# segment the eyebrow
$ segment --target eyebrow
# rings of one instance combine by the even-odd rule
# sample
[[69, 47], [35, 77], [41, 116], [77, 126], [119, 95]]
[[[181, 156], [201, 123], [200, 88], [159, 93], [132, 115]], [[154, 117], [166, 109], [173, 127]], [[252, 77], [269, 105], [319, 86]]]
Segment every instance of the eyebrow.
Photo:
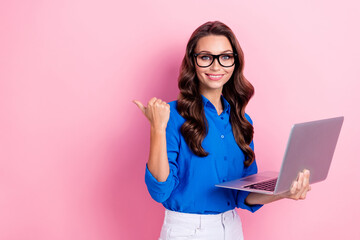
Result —
[[[198, 53], [208, 53], [212, 54], [212, 52], [204, 50], [205, 51], [201, 51]], [[220, 54], [228, 52], [234, 52], [231, 50], [226, 50], [220, 53]]]

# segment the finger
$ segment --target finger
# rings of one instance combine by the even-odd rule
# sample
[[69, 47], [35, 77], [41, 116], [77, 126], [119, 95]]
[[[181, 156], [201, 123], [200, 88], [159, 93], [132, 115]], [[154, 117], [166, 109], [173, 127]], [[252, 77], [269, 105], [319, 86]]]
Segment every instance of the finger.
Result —
[[300, 198], [303, 199], [305, 199], [307, 195], [307, 194], [311, 189], [310, 185], [309, 184], [304, 190], [302, 193]]
[[303, 199], [305, 199], [308, 191], [308, 187], [304, 187], [299, 191], [298, 198]]
[[311, 186], [307, 186], [309, 187], [304, 189], [304, 190], [301, 194], [300, 199], [306, 199], [307, 194], [310, 190], [311, 192]]
[[155, 103], [160, 104], [164, 103], [163, 102], [161, 99], [157, 99], [155, 102]]
[[169, 103], [168, 105], [164, 100], [162, 103], [162, 106], [169, 109], [170, 107]]
[[309, 176], [310, 172], [308, 170], [304, 170], [304, 175], [303, 186], [302, 190], [303, 189], [300, 197], [301, 199], [305, 199], [308, 191], [309, 189]]
[[299, 177], [297, 181], [298, 182], [297, 186], [297, 190], [301, 190], [302, 186], [303, 188], [304, 175], [301, 171], [299, 174]]
[[303, 191], [301, 191], [297, 192], [297, 193], [294, 198], [294, 199], [298, 200], [301, 199], [301, 194], [302, 196]]
[[145, 112], [146, 108], [144, 106], [140, 101], [134, 100], [132, 101], [138, 106], [141, 111], [145, 114]]
[[290, 191], [290, 195], [291, 193], [290, 198], [292, 199], [296, 199], [296, 196], [299, 192], [298, 187], [299, 189], [300, 184], [299, 179], [300, 181], [301, 172], [299, 172], [296, 180], [294, 180], [291, 186]]
[[148, 105], [153, 105], [154, 103], [157, 99], [158, 98], [154, 97], [149, 100]]
[[167, 106], [168, 104], [164, 101], [160, 99], [157, 99], [154, 104], [158, 104], [162, 107], [166, 107], [169, 109], [171, 107], [169, 106], [167, 107]]
[[308, 189], [306, 189], [301, 193], [300, 198], [301, 199], [305, 199], [308, 191]]
[[297, 181], [294, 181], [290, 190], [290, 192], [293, 196], [296, 192], [297, 186]]
[[304, 170], [304, 175], [303, 186], [307, 188], [308, 188], [310, 179], [310, 171], [306, 170]]
[[308, 189], [312, 189], [309, 186], [309, 172], [304, 170], [303, 172], [304, 177], [303, 179], [302, 186], [297, 195], [298, 199], [305, 199], [308, 191], [310, 190]]
[[310, 171], [306, 169], [304, 171], [304, 176], [309, 179], [308, 180], [309, 182], [310, 178]]

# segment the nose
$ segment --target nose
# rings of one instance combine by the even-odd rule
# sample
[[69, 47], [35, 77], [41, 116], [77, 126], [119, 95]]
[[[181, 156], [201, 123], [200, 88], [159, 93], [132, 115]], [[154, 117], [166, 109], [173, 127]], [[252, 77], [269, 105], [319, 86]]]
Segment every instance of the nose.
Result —
[[219, 59], [218, 57], [217, 60], [216, 58], [212, 64], [211, 63], [210, 69], [214, 71], [216, 71], [220, 70], [221, 64], [220, 66]]

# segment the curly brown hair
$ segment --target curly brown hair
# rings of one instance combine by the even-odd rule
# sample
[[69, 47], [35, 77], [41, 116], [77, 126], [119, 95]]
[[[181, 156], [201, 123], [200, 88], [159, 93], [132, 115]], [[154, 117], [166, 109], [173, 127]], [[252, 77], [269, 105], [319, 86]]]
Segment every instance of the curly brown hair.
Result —
[[199, 39], [209, 35], [223, 35], [229, 40], [234, 51], [237, 55], [234, 72], [229, 80], [223, 87], [222, 94], [229, 103], [231, 107], [230, 118], [233, 134], [238, 145], [245, 154], [246, 158], [244, 163], [247, 167], [255, 160], [255, 154], [249, 145], [253, 138], [253, 126], [249, 123], [245, 117], [245, 107], [254, 93], [254, 88], [250, 82], [243, 76], [244, 60], [244, 54], [234, 34], [230, 28], [223, 23], [218, 21], [209, 21], [197, 28], [191, 36], [187, 44], [186, 52], [181, 65], [178, 81], [178, 85], [180, 92], [178, 99], [177, 108], [180, 115], [185, 118], [185, 122], [181, 127], [181, 132], [186, 142], [193, 153], [202, 157], [209, 155], [202, 147], [202, 142], [207, 135], [208, 125], [205, 116], [201, 94], [199, 90], [199, 81], [197, 77], [194, 62], [194, 50]]

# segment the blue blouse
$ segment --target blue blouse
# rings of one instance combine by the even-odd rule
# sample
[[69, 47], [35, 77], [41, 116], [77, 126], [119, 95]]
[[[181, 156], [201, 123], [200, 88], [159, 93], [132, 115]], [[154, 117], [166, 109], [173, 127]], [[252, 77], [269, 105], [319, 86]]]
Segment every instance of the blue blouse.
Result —
[[[245, 155], [237, 144], [233, 135], [232, 128], [229, 120], [230, 110], [230, 105], [222, 95], [224, 110], [219, 116], [215, 107], [208, 99], [202, 96], [203, 100], [205, 116], [208, 123], [208, 133], [202, 143], [204, 150], [209, 153], [207, 157], [199, 157], [192, 153], [181, 133], [180, 128], [185, 120], [178, 112], [176, 108], [177, 101], [170, 102], [170, 118], [168, 122], [166, 130], [167, 152], [170, 169], [170, 174], [165, 182], [159, 182], [151, 174], [146, 165], [145, 180], [148, 190], [152, 198], [156, 201], [162, 203], [165, 208], [174, 211], [187, 213], [208, 214], [218, 214], [238, 207], [254, 212], [259, 209], [262, 205], [247, 205], [244, 199], [248, 196], [248, 192], [215, 187], [218, 183], [235, 179], [257, 173], [257, 166], [255, 161], [248, 167], [244, 166]], [[245, 113], [246, 119], [252, 124], [251, 118]], [[249, 146], [254, 149], [253, 141]]]

